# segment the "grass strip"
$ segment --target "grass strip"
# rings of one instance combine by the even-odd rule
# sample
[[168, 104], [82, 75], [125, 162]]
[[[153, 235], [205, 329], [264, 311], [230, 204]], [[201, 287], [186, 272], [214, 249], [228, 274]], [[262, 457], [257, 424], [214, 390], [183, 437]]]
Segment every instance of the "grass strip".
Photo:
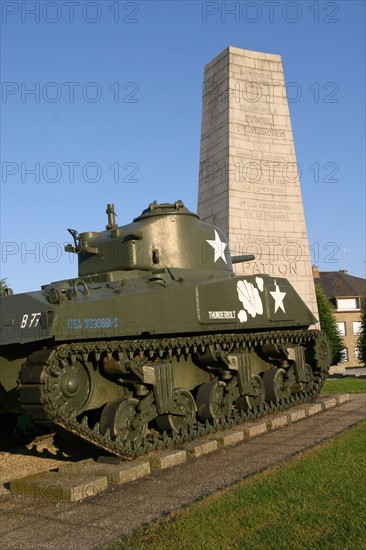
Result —
[[345, 377], [346, 378], [333, 379], [329, 379], [325, 380], [322, 390], [322, 393], [328, 394], [329, 393], [366, 393], [366, 379], [349, 378]]
[[223, 549], [238, 550], [345, 550], [366, 549], [365, 532], [366, 500], [366, 420], [347, 431], [281, 466], [276, 467], [240, 483], [236, 488], [218, 492], [193, 505], [172, 514], [114, 545], [109, 550], [133, 550], [147, 548], [154, 550], [178, 549], [201, 550]]

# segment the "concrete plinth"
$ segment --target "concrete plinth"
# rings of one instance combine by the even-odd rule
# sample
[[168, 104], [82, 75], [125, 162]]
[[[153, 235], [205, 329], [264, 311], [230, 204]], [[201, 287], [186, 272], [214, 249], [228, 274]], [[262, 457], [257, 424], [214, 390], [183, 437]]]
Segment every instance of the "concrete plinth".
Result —
[[303, 408], [298, 408], [294, 410], [290, 410], [287, 415], [290, 422], [292, 422], [292, 423], [302, 419], [305, 418], [306, 414], [306, 410], [303, 406]]
[[339, 405], [343, 403], [345, 403], [350, 400], [350, 395], [348, 394], [340, 394], [336, 396], [337, 400], [337, 402]]
[[337, 404], [337, 400], [334, 396], [334, 398], [330, 398], [324, 399], [323, 404], [325, 410], [332, 408], [334, 408]]
[[72, 465], [68, 465], [59, 469], [61, 474], [70, 473], [83, 475], [104, 476], [107, 478], [108, 484], [122, 484], [133, 481], [150, 473], [150, 465], [149, 461], [138, 460], [131, 462], [124, 462], [122, 461], [118, 464], [98, 462], [86, 462]]
[[151, 469], [153, 470], [169, 468], [182, 463], [186, 461], [187, 455], [186, 450], [168, 450], [166, 451], [161, 451], [153, 454], [150, 459]]
[[58, 472], [45, 472], [29, 476], [11, 481], [10, 486], [11, 492], [25, 496], [54, 499], [59, 500], [65, 500], [73, 502], [81, 500], [94, 495], [105, 490], [108, 484], [106, 476], [94, 476], [78, 473], [69, 473], [64, 472], [62, 475]]
[[319, 403], [313, 403], [315, 404], [311, 404], [306, 407], [306, 414], [307, 416], [311, 416], [315, 414], [317, 414], [322, 411], [322, 405]]
[[267, 428], [271, 430], [279, 428], [284, 426], [288, 424], [288, 419], [286, 414], [281, 414], [283, 415], [273, 417], [267, 421]]
[[217, 441], [220, 446], [225, 446], [234, 445], [240, 442], [244, 439], [244, 435], [243, 430], [237, 429], [231, 431], [229, 430], [215, 433], [209, 436], [211, 440], [212, 439]]
[[267, 430], [267, 426], [265, 421], [257, 423], [250, 424], [252, 423], [245, 423], [244, 428], [244, 433], [245, 437], [252, 437], [260, 435], [266, 432]]
[[197, 458], [204, 455], [216, 450], [218, 448], [218, 444], [217, 440], [210, 440], [208, 441], [199, 441], [189, 443], [184, 445], [184, 449], [188, 452], [188, 456]]

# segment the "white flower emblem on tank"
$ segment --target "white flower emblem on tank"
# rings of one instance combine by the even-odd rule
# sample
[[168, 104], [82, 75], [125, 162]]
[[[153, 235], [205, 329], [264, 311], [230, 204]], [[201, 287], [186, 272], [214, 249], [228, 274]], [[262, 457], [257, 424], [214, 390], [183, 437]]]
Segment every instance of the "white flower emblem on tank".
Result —
[[264, 282], [262, 277], [256, 277], [256, 279], [255, 280], [259, 290], [262, 292], [264, 288]]
[[[244, 309], [239, 311], [238, 316], [241, 323], [247, 321], [248, 316], [247, 314], [254, 318], [258, 315], [263, 314], [263, 304], [258, 290], [252, 283], [245, 280], [241, 280], [243, 281], [238, 281], [237, 286], [238, 297], [242, 304]], [[256, 281], [259, 287], [263, 287], [263, 280], [260, 282]]]

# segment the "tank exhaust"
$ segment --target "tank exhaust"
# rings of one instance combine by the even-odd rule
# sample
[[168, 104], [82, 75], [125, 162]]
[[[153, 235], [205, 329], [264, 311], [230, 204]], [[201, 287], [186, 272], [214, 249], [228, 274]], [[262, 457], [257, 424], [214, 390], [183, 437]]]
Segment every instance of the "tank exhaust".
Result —
[[114, 204], [112, 203], [108, 204], [107, 203], [107, 207], [106, 212], [108, 216], [108, 223], [106, 227], [107, 231], [108, 230], [118, 229], [116, 228], [118, 227], [115, 221], [116, 216], [117, 216], [114, 209]]

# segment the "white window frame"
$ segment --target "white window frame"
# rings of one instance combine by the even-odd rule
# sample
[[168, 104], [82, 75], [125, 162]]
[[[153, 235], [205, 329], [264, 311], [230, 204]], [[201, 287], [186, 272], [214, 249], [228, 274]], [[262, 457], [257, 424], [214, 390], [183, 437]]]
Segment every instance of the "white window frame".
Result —
[[[337, 310], [340, 311], [356, 311], [360, 310], [360, 301], [359, 297], [337, 297]], [[345, 307], [339, 307], [343, 305]]]

